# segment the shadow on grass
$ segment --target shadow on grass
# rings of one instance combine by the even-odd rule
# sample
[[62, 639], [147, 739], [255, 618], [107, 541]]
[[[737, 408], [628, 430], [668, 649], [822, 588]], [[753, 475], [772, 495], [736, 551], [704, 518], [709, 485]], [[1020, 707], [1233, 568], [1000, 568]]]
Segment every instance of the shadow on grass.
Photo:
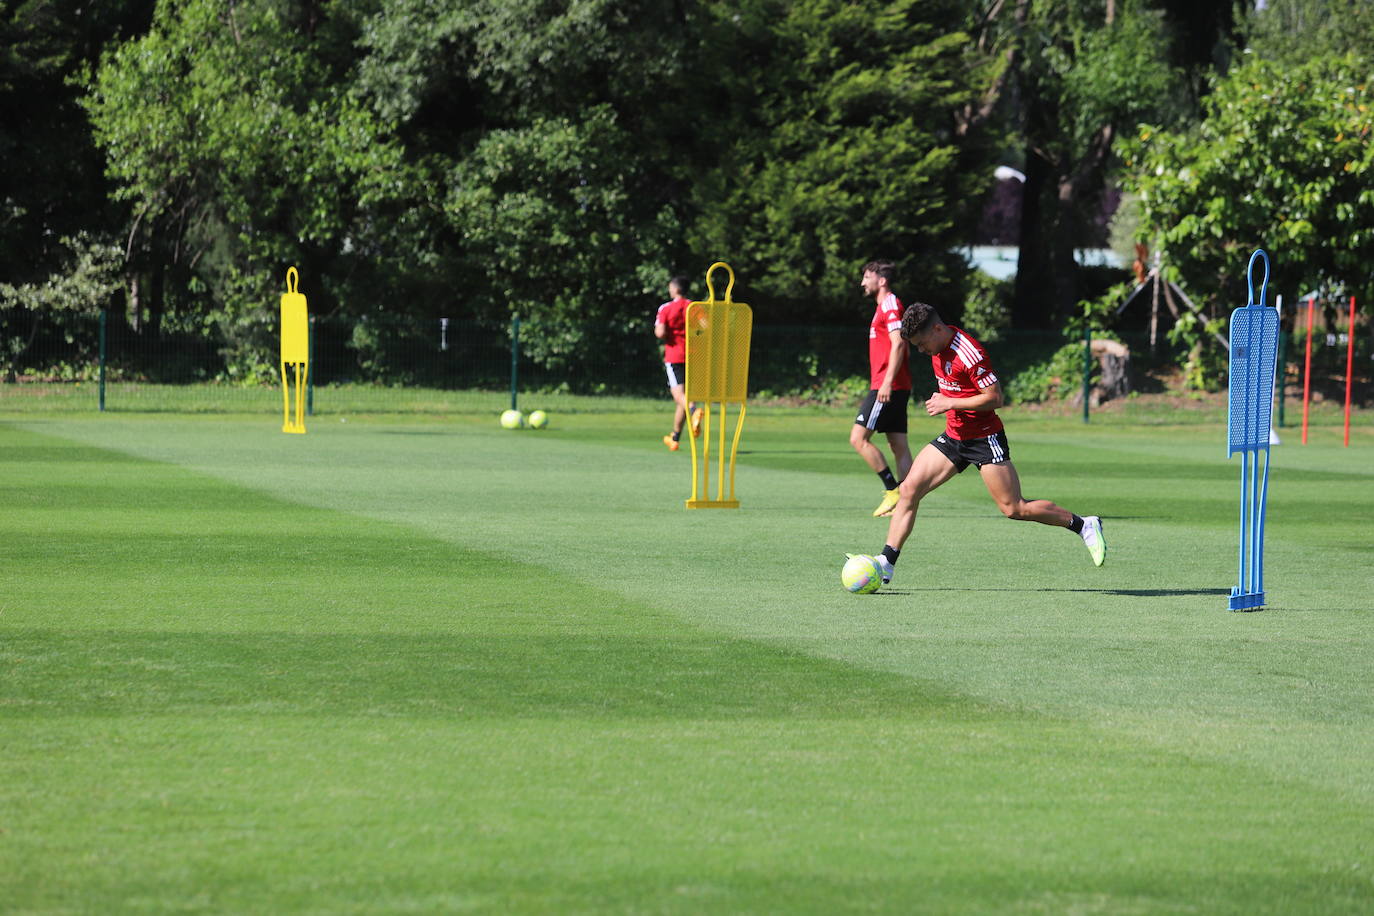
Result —
[[1226, 588], [1150, 589], [1107, 588], [1052, 588], [976, 587], [922, 588], [893, 588], [889, 586], [878, 593], [895, 595], [921, 593], [1005, 592], [1012, 593], [1023, 593], [1027, 592], [1096, 594], [1133, 597], [1155, 597], [1226, 596], [1230, 591]]

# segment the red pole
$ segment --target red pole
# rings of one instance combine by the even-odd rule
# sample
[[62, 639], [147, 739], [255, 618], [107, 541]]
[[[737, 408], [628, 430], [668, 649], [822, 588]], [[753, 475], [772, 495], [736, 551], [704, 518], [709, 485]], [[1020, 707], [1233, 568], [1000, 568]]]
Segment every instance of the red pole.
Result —
[[1344, 417], [1344, 447], [1349, 446], [1351, 401], [1351, 392], [1353, 361], [1353, 348], [1355, 332], [1355, 315], [1356, 297], [1352, 294], [1350, 298], [1350, 306], [1348, 339]]
[[1309, 297], [1309, 304], [1307, 316], [1307, 332], [1304, 377], [1303, 412], [1301, 443], [1307, 445], [1310, 395], [1311, 351], [1315, 293]]

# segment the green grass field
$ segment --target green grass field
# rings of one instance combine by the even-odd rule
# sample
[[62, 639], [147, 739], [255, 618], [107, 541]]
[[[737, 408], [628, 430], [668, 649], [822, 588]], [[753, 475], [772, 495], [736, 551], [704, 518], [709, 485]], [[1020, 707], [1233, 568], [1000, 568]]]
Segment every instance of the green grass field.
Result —
[[[1111, 554], [1100, 570], [1068, 532], [1002, 519], [970, 472], [927, 499], [892, 585], [872, 597], [849, 596], [837, 582], [843, 551], [878, 551], [887, 525], [868, 516], [880, 488], [846, 444], [850, 411], [767, 409], [750, 413], [737, 477], [742, 510], [685, 512], [690, 456], [662, 449], [666, 404], [617, 403], [618, 411], [555, 412], [549, 431], [501, 431], [492, 413], [317, 416], [306, 437], [282, 435], [273, 415], [0, 413], [0, 911], [21, 913], [194, 912], [639, 912], [1371, 913], [1374, 905], [1374, 437], [1363, 414], [1349, 450], [1331, 425], [1273, 449], [1264, 612], [1227, 613], [1226, 593], [1235, 580], [1239, 460], [1225, 460], [1222, 427], [1208, 418], [1095, 421], [1005, 412], [1025, 491], [1104, 518]], [[913, 416], [915, 439], [937, 430]]]

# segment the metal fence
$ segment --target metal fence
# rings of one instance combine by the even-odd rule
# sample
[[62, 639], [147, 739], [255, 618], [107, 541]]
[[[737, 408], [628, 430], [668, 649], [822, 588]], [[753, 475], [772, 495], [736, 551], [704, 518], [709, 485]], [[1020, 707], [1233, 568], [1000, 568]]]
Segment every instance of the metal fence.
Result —
[[[650, 326], [580, 328], [581, 341], [572, 347], [546, 339], [547, 330], [536, 321], [495, 327], [470, 321], [379, 316], [361, 320], [319, 316], [311, 319], [310, 412], [404, 409], [417, 401], [396, 392], [486, 392], [479, 409], [489, 409], [494, 396], [578, 394], [661, 397], [665, 384], [659, 347]], [[272, 323], [237, 328], [234, 344], [215, 329], [133, 328], [121, 316], [0, 310], [0, 412], [49, 409], [251, 411], [280, 409], [276, 328]], [[762, 325], [754, 327], [750, 379], [751, 397], [847, 402], [867, 374], [866, 327]], [[1004, 382], [1039, 367], [1069, 341], [1058, 332], [1005, 331], [986, 342]], [[1313, 388], [1328, 399], [1343, 397], [1346, 351], [1343, 333], [1313, 336]], [[1152, 353], [1144, 334], [1123, 334], [1132, 352], [1132, 370], [1138, 387], [1147, 391], [1159, 384], [1148, 377], [1181, 363], [1186, 356], [1162, 340]], [[1305, 335], [1303, 329], [1283, 335], [1288, 393], [1300, 383]], [[1370, 402], [1370, 340], [1363, 334], [1356, 342], [1356, 403]], [[1078, 389], [1081, 380], [1073, 377], [1063, 383]]]

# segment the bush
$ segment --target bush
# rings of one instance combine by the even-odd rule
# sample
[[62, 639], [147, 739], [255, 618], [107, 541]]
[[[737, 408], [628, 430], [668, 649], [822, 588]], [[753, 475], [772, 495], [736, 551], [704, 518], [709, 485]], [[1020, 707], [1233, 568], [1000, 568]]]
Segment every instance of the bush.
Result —
[[972, 272], [961, 326], [984, 344], [995, 342], [1001, 338], [1003, 330], [1011, 326], [1012, 280], [999, 280], [980, 270]]
[[[1083, 368], [1083, 343], [1077, 342], [1064, 344], [1050, 359], [1034, 364], [1016, 375], [1007, 385], [1005, 391], [1009, 403], [1033, 403], [1045, 401], [1052, 397], [1063, 399], [1081, 388]], [[1090, 384], [1096, 382], [1101, 369], [1094, 360], [1091, 365]]]

